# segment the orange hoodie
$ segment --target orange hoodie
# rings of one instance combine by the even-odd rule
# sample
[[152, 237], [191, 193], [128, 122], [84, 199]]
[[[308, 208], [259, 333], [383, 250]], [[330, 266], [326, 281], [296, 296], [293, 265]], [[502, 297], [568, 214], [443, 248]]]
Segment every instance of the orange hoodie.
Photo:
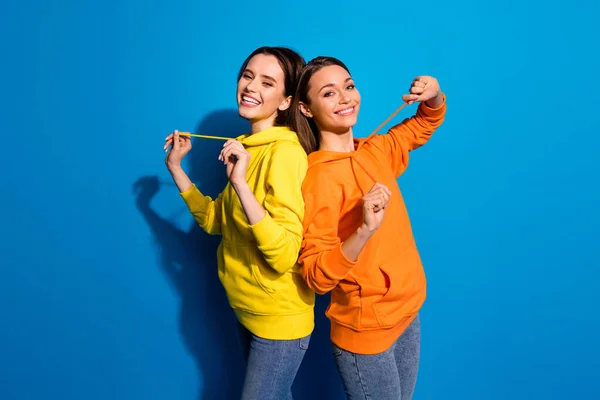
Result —
[[[391, 128], [387, 134], [373, 136], [366, 139], [355, 139], [355, 151], [349, 152], [315, 151], [308, 156], [309, 167], [302, 188], [305, 203], [304, 236], [299, 261], [304, 279], [316, 293], [321, 294], [331, 291], [331, 299], [326, 314], [331, 321], [331, 339], [337, 346], [351, 352], [362, 354], [377, 354], [389, 348], [412, 321], [426, 298], [426, 279], [412, 231], [405, 204], [396, 180], [407, 168], [410, 152], [426, 143], [443, 121], [446, 109], [445, 95], [443, 104], [434, 109], [420, 102], [416, 115]], [[361, 199], [377, 181], [391, 189], [392, 194], [380, 226], [363, 248], [356, 262], [347, 259], [341, 251], [341, 244], [359, 228], [363, 220]]]

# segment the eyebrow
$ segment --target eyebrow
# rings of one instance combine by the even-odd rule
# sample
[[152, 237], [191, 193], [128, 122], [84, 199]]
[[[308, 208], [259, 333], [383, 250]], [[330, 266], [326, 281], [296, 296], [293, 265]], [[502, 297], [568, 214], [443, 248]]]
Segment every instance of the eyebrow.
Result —
[[[277, 83], [277, 80], [274, 78], [268, 75], [263, 75], [265, 74], [259, 76], [263, 77], [262, 78], [273, 81], [273, 82]], [[249, 69], [245, 69], [244, 72], [248, 72], [252, 74], [253, 75], [255, 75], [253, 71]]]
[[[320, 92], [324, 89], [328, 87], [332, 87], [336, 84], [332, 83], [328, 83], [319, 89], [319, 93]], [[353, 77], [349, 77], [345, 79], [344, 82], [345, 83], [353, 79], [351, 78]]]

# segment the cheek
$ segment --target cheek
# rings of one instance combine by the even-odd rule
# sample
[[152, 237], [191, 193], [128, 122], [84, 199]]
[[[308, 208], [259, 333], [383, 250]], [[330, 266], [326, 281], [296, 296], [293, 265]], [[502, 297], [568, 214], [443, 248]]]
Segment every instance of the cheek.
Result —
[[282, 96], [276, 91], [271, 88], [265, 88], [262, 90], [262, 94], [263, 100], [265, 104], [269, 104], [274, 106], [278, 106], [283, 100]]
[[245, 85], [244, 84], [242, 79], [240, 79], [237, 84], [237, 94], [240, 94], [243, 90]]
[[333, 110], [335, 106], [335, 102], [330, 100], [327, 98], [323, 98], [321, 99], [320, 99], [317, 105], [315, 114], [319, 116], [321, 119], [326, 118], [330, 118], [331, 116], [332, 110]]

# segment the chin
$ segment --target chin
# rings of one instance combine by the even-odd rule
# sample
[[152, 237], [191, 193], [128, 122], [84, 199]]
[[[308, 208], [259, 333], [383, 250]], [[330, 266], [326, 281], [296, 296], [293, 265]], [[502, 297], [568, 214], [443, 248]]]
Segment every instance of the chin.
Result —
[[257, 113], [252, 110], [250, 110], [247, 108], [243, 106], [238, 106], [238, 113], [242, 118], [250, 120], [251, 119], [255, 118]]

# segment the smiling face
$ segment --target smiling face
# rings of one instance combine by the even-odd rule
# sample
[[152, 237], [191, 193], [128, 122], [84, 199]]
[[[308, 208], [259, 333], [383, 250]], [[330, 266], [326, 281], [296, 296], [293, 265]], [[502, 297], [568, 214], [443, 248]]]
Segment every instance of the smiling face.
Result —
[[284, 111], [290, 106], [291, 96], [285, 96], [285, 80], [284, 73], [276, 57], [264, 54], [256, 54], [248, 63], [246, 67], [242, 72], [238, 81], [237, 90], [238, 112], [243, 118], [248, 119], [252, 124], [260, 123], [259, 131], [273, 125], [279, 110]]
[[340, 134], [347, 133], [357, 122], [361, 98], [348, 71], [339, 65], [328, 65], [315, 72], [310, 79], [307, 95], [308, 104], [300, 103], [300, 110], [306, 116], [313, 119], [321, 133], [328, 132]]

